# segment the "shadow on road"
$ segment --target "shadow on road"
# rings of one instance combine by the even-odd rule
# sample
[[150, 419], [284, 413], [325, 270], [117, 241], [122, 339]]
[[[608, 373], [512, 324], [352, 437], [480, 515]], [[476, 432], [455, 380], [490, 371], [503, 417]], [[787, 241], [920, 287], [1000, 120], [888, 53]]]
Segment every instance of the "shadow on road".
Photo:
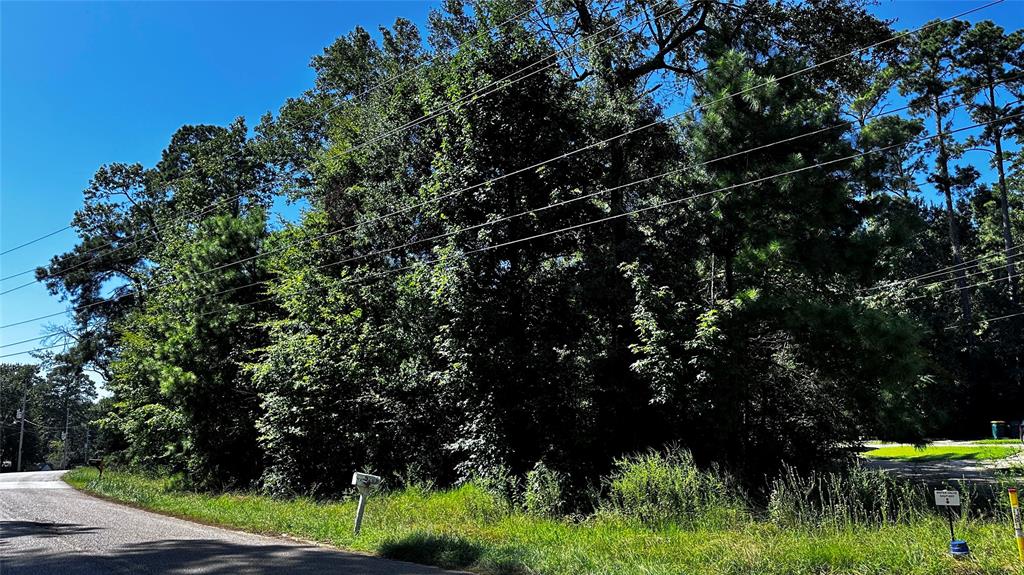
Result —
[[415, 533], [399, 540], [384, 543], [380, 549], [381, 555], [388, 558], [424, 564], [435, 565], [445, 568], [462, 568], [469, 567], [479, 559], [483, 551], [480, 546], [457, 537], [448, 535], [439, 536], [423, 533]]
[[89, 533], [98, 531], [99, 528], [74, 524], [25, 521], [0, 521], [0, 534], [4, 539], [29, 536], [38, 537], [54, 537]]
[[83, 552], [55, 555], [48, 549], [26, 550], [7, 555], [3, 561], [4, 575], [31, 575], [57, 572], [61, 575], [86, 575], [138, 573], [183, 574], [275, 574], [311, 575], [316, 574], [415, 575], [441, 575], [440, 571], [429, 567], [342, 553], [316, 547], [286, 544], [248, 545], [217, 541], [184, 539], [162, 541], [149, 544], [135, 544], [111, 549], [109, 554], [94, 554]]

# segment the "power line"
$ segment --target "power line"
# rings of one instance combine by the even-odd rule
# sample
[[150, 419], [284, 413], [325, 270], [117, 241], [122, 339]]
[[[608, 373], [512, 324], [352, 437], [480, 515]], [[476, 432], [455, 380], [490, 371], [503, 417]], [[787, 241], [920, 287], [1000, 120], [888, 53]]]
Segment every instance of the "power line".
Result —
[[[770, 79], [736, 92], [702, 104], [690, 106], [676, 113], [571, 151], [469, 186], [402, 208], [337, 231], [339, 232], [360, 225], [366, 225], [387, 218], [488, 185], [537, 168], [547, 164], [563, 160], [583, 152], [609, 143], [638, 132], [667, 122], [690, 112], [696, 111], [713, 104], [733, 98], [809, 71], [861, 53], [901, 38], [917, 33], [934, 26], [1004, 2], [1004, 0], [995, 0], [981, 6], [970, 9], [947, 18], [923, 25], [915, 29], [902, 32], [888, 38], [869, 45], [778, 77]], [[610, 26], [587, 37], [588, 38], [610, 28]], [[580, 43], [582, 40], [568, 47], [572, 48]], [[26, 284], [13, 289], [18, 289], [32, 284]], [[345, 153], [354, 149], [349, 147]]]
[[53, 231], [23, 243], [11, 248], [6, 249], [0, 252], [0, 256], [13, 252], [65, 231], [71, 229], [70, 225]]
[[[961, 287], [959, 286], [932, 294], [924, 294], [908, 298], [903, 301], [914, 301], [930, 297], [937, 297], [951, 293], [1002, 281], [1006, 281], [1008, 278], [995, 278], [971, 284]], [[1009, 267], [1009, 263], [1000, 267]]]
[[[884, 286], [876, 289], [899, 288], [923, 279], [929, 279], [955, 272], [963, 272], [976, 267], [980, 269], [966, 273], [964, 277], [968, 277], [996, 271], [1010, 266], [1011, 262], [1007, 261], [997, 266], [986, 268], [979, 268], [987, 262], [981, 260], [1005, 255], [1005, 252], [994, 252], [975, 259], [973, 264], [950, 271], [949, 268], [958, 266], [948, 266], [928, 273], [926, 278], [914, 277], [886, 282]], [[911, 286], [906, 289], [918, 289], [950, 282], [959, 279], [958, 275], [938, 280], [928, 281], [916, 286]], [[1024, 246], [1024, 244], [1018, 244], [1011, 252]]]
[[973, 263], [990, 257], [1005, 256], [1009, 253], [1015, 252], [1024, 246], [1024, 244], [1018, 244], [1010, 249], [978, 257], [968, 261], [955, 264], [944, 267], [911, 277], [895, 280], [878, 285], [873, 285], [862, 290], [862, 292], [884, 290], [888, 290], [890, 286], [894, 286], [917, 279], [924, 279], [957, 271], [962, 267], [966, 269], [981, 265], [981, 263]]
[[[438, 52], [433, 56], [407, 70], [392, 75], [382, 81], [323, 110], [319, 114], [324, 115], [336, 110], [395, 82], [440, 58], [445, 54]], [[518, 20], [532, 12], [535, 8], [531, 5], [528, 9], [522, 11], [494, 26], [481, 31], [464, 41], [457, 44], [451, 51], [455, 52], [483, 37], [488, 31], [495, 31], [514, 21]], [[216, 206], [225, 203], [241, 198], [247, 192], [243, 192], [232, 197], [222, 200], [194, 213], [183, 215], [186, 217], [203, 215]], [[50, 233], [26, 242], [20, 245], [0, 253], [2, 255], [29, 245], [56, 234], [72, 228], [70, 225]], [[26, 270], [0, 278], [0, 282], [9, 279], [34, 272], [36, 268]], [[295, 128], [306, 122], [310, 122], [314, 118], [303, 118], [288, 127]], [[108, 242], [105, 246], [94, 248], [82, 255], [86, 255], [101, 250], [107, 246], [112, 246], [114, 242]], [[232, 152], [224, 157], [225, 160], [237, 156], [240, 152]], [[168, 186], [183, 180], [184, 176], [164, 184]]]
[[[544, 164], [559, 160], [584, 150], [663, 122], [688, 111], [705, 107], [717, 102], [737, 96], [767, 85], [801, 74], [816, 68], [862, 52], [902, 37], [919, 32], [930, 27], [1003, 2], [1005, 0], [996, 0], [982, 6], [971, 9], [945, 19], [926, 24], [916, 29], [897, 34], [887, 39], [879, 41], [868, 46], [854, 50], [842, 56], [838, 56], [816, 64], [807, 66], [797, 71], [786, 74], [776, 79], [771, 79], [714, 100], [690, 107], [675, 115], [630, 130], [619, 135], [584, 147], [531, 166], [526, 167], [490, 180], [491, 182], [499, 180], [524, 171], [538, 167]], [[0, 326], [0, 329], [6, 328], [52, 317], [56, 317], [69, 312], [65, 311], [46, 315]], [[77, 308], [77, 311], [116, 300], [131, 294], [123, 294], [123, 295]], [[489, 182], [483, 182], [456, 192], [457, 193], [483, 185]], [[883, 149], [890, 149], [897, 146], [890, 146]], [[971, 129], [976, 125], [963, 129]], [[1004, 118], [994, 121], [1004, 121]], [[449, 197], [454, 194], [448, 194]]]
[[[471, 255], [563, 233], [673, 205], [698, 199], [722, 192], [727, 192], [747, 186], [851, 160], [903, 146], [904, 144], [896, 144], [879, 148], [873, 149], [807, 166], [793, 169], [673, 200], [666, 201], [656, 204], [553, 230], [546, 231], [526, 237], [473, 249], [452, 256], [453, 259], [463, 259]], [[342, 283], [360, 283], [423, 266], [429, 266], [446, 261], [446, 257], [439, 257], [361, 277]], [[993, 120], [947, 131], [943, 134], [921, 137], [914, 140], [922, 141], [979, 127], [1017, 117], [1024, 116], [1024, 111]], [[8, 357], [53, 349], [62, 345], [55, 345], [0, 356], [0, 358]], [[274, 296], [238, 305], [235, 307], [246, 307], [274, 300]], [[217, 295], [261, 284], [267, 282], [256, 282], [251, 284], [212, 294]], [[313, 267], [319, 269], [335, 265], [341, 262], [333, 262]], [[649, 181], [650, 177], [636, 182]]]
[[[366, 225], [445, 199], [449, 198], [542, 166], [547, 164], [565, 159], [581, 152], [610, 142], [653, 126], [661, 124], [685, 114], [783, 80], [862, 52], [902, 37], [919, 32], [943, 22], [957, 18], [1002, 2], [1004, 0], [996, 0], [987, 4], [960, 13], [951, 17], [924, 25], [916, 29], [903, 32], [865, 47], [856, 49], [846, 54], [809, 66], [774, 79], [770, 79], [750, 87], [705, 103], [690, 106], [680, 112], [563, 154], [466, 187], [395, 210], [359, 223], [296, 242], [311, 241], [353, 229], [361, 225]], [[286, 245], [278, 249], [234, 262], [228, 263], [205, 272], [211, 272], [282, 251], [290, 246]], [[78, 309], [85, 309], [94, 305], [100, 305], [106, 302], [95, 302]], [[612, 27], [614, 24], [588, 36], [588, 38]], [[35, 282], [31, 282], [7, 291], [14, 291]], [[57, 313], [46, 317], [55, 317], [62, 314]], [[582, 40], [567, 48], [581, 44]]]
[[[615, 27], [632, 15], [626, 14], [600, 30], [581, 38], [569, 46], [518, 69], [507, 75], [475, 90], [444, 106], [440, 109], [421, 116], [383, 134], [343, 150], [340, 154], [346, 154], [390, 136], [417, 126], [457, 108], [468, 102], [476, 101], [493, 93], [555, 66], [562, 58], [558, 57], [555, 61], [544, 67], [517, 78], [501, 86], [493, 88], [498, 84], [551, 58], [575, 49], [586, 41]], [[181, 215], [180, 219], [205, 215], [220, 205], [239, 199], [249, 192], [243, 192], [214, 203], [197, 212]], [[650, 21], [647, 17], [643, 21], [612, 36], [601, 40], [598, 45], [612, 40]], [[106, 255], [138, 244], [143, 238], [118, 246], [100, 255]], [[34, 272], [36, 268], [32, 268], [0, 278], [3, 281]], [[2, 295], [33, 285], [40, 280], [33, 280], [0, 293]], [[679, 11], [690, 3], [685, 3], [653, 18], [659, 19]], [[86, 264], [89, 260], [74, 265], [57, 275], [63, 275]], [[502, 23], [498, 27], [503, 26], [513, 20], [526, 15], [534, 9], [532, 7], [517, 16]], [[435, 57], [398, 76], [409, 74], [436, 58]], [[163, 185], [170, 186], [185, 179], [181, 177]], [[97, 247], [81, 255], [85, 256], [104, 248]], [[325, 113], [329, 113], [339, 106], [328, 109]], [[232, 157], [235, 153], [227, 155], [224, 159]], [[105, 246], [112, 246], [114, 242], [109, 242]], [[388, 83], [377, 84], [378, 88]], [[348, 98], [342, 104], [353, 100]], [[460, 47], [469, 42], [464, 42]]]
[[[1018, 312], [992, 318], [985, 319], [975, 320], [976, 323], [990, 323], [1024, 315], [1024, 312]], [[966, 322], [960, 322], [960, 323], [948, 326], [944, 328], [946, 330], [955, 329], [962, 326]]]
[[[66, 311], [64, 312], [58, 312], [13, 323], [0, 326], [0, 329], [21, 325], [42, 319], [46, 319], [51, 317], [55, 317], [69, 313]], [[625, 187], [642, 183], [677, 173], [687, 168], [679, 168], [681, 169], [672, 170], [668, 172], [633, 182], [628, 183], [613, 189], [618, 189], [621, 187]], [[577, 199], [572, 199], [538, 208], [521, 213], [514, 216], [506, 216], [501, 220], [509, 219], [512, 217], [516, 217], [530, 213], [532, 213], [560, 205], [579, 200]], [[134, 293], [130, 292], [108, 299], [83, 306], [75, 311], [118, 300], [129, 295], [134, 295]], [[267, 282], [255, 282], [253, 283], [238, 287], [220, 291], [210, 295], [209, 297], [213, 297], [234, 291], [266, 283]], [[791, 141], [805, 135], [800, 135], [770, 144], [765, 145], [746, 152], [738, 152], [709, 162], [727, 158], [759, 149], [787, 141]], [[1005, 120], [1007, 118], [1001, 118], [989, 122], [981, 123], [950, 131], [943, 133], [946, 135], [974, 128], [996, 122]], [[895, 148], [907, 144], [898, 144], [874, 150], [864, 153], [877, 153], [877, 152]], [[910, 141], [924, 141], [929, 139], [933, 139], [943, 134], [937, 135], [927, 136], [916, 138]], [[352, 260], [354, 258], [350, 258], [339, 262], [335, 262], [327, 265], [336, 265], [340, 263], [344, 263]], [[816, 133], [830, 129], [834, 129], [834, 125], [832, 127], [820, 129], [810, 133]], [[471, 227], [474, 229], [489, 224], [480, 224]], [[176, 282], [171, 282], [156, 287], [165, 287]], [[590, 194], [591, 196], [611, 190], [603, 190], [603, 191]], [[57, 347], [59, 346], [51, 346], [51, 348]], [[452, 233], [445, 235], [454, 235]], [[492, 224], [496, 222], [488, 222]], [[458, 230], [462, 232], [466, 230]]]
[[[836, 124], [775, 142], [710, 160], [694, 166], [688, 166], [655, 176], [636, 182], [631, 182], [615, 188], [603, 190], [579, 198], [575, 198], [535, 209], [538, 211], [577, 201], [602, 193], [629, 186], [678, 173], [687, 168], [705, 165], [744, 154], [764, 149], [779, 144], [793, 141], [800, 138], [821, 133], [844, 126], [849, 125], [852, 121], [844, 121]], [[202, 275], [251, 261], [264, 256], [272, 255], [280, 252], [295, 244], [320, 239], [353, 229], [361, 224], [354, 224], [334, 231], [323, 233], [309, 239], [302, 240], [281, 247], [276, 250], [273, 250], [217, 266], [200, 273]], [[69, 312], [58, 312], [10, 324], [0, 326], [0, 329], [28, 323], [42, 319], [46, 319], [59, 316]], [[78, 311], [118, 300], [133, 294], [133, 292], [129, 292], [107, 299], [82, 306], [75, 310]], [[465, 231], [469, 229], [475, 229], [484, 225], [495, 223], [530, 213], [532, 211], [528, 211], [512, 216], [507, 216], [498, 220], [472, 226], [470, 228], [457, 230], [444, 235], [444, 237]], [[213, 297], [225, 293], [258, 285], [263, 282], [254, 283], [213, 294], [207, 297]], [[868, 118], [878, 117], [901, 111], [907, 107], [890, 110], [889, 112], [879, 113]], [[152, 289], [157, 289], [171, 285], [178, 282], [176, 280], [172, 280], [158, 285]], [[376, 253], [362, 256], [369, 257], [369, 255], [380, 255]], [[413, 243], [420, 243], [427, 240], [421, 240]], [[421, 203], [422, 206], [430, 201]], [[390, 213], [399, 213], [401, 210]], [[440, 239], [439, 238], [427, 238], [429, 239]], [[455, 192], [459, 194], [462, 190]], [[453, 194], [446, 194], [449, 196]]]

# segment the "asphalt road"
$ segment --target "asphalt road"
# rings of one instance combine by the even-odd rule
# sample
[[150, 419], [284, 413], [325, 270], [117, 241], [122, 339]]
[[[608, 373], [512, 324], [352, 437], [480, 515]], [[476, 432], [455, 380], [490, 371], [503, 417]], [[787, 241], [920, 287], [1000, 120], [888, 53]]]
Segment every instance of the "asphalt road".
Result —
[[206, 526], [117, 505], [82, 494], [60, 480], [61, 472], [0, 473], [0, 575], [203, 574], [295, 574], [442, 575], [448, 572], [423, 566], [342, 552], [285, 540], [242, 533]]

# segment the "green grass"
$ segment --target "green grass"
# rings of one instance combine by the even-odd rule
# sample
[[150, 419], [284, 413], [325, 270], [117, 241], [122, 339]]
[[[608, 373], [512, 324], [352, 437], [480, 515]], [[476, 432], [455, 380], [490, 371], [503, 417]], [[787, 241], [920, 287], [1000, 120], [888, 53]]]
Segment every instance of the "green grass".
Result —
[[100, 481], [93, 469], [77, 469], [64, 477], [72, 486], [103, 497], [174, 516], [265, 534], [283, 534], [388, 557], [488, 574], [747, 575], [877, 575], [896, 573], [911, 575], [968, 575], [1021, 573], [1011, 528], [1006, 522], [961, 520], [957, 534], [969, 541], [974, 557], [960, 562], [949, 557], [945, 520], [931, 513], [909, 524], [820, 528], [805, 527], [784, 529], [766, 521], [746, 519], [726, 527], [710, 528], [668, 526], [653, 530], [603, 514], [576, 522], [532, 517], [512, 510], [490, 494], [470, 484], [450, 491], [430, 492], [412, 488], [371, 498], [360, 537], [352, 536], [355, 502], [318, 503], [307, 499], [280, 500], [253, 494], [203, 494], [174, 491], [166, 480], [108, 471]]
[[974, 441], [974, 443], [986, 445], [1012, 445], [1021, 446], [1022, 442], [1018, 439], [983, 439]]
[[997, 460], [1005, 458], [1019, 452], [1016, 448], [996, 446], [981, 446], [973, 447], [951, 446], [929, 446], [922, 448], [906, 445], [882, 447], [865, 452], [864, 456], [871, 459], [917, 462], [964, 460]]

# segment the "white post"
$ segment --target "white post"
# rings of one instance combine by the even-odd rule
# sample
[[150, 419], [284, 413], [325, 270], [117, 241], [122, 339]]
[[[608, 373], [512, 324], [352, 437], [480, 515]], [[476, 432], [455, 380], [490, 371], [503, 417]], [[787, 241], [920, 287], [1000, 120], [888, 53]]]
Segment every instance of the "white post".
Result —
[[355, 535], [359, 534], [361, 529], [361, 525], [365, 509], [366, 502], [370, 494], [371, 487], [381, 483], [381, 477], [373, 475], [355, 472], [352, 478], [352, 485], [356, 486], [359, 493], [359, 500], [355, 519], [354, 530]]
[[357, 535], [360, 533], [362, 520], [363, 518], [367, 496], [361, 489], [358, 504], [355, 520], [354, 529], [354, 534]]

